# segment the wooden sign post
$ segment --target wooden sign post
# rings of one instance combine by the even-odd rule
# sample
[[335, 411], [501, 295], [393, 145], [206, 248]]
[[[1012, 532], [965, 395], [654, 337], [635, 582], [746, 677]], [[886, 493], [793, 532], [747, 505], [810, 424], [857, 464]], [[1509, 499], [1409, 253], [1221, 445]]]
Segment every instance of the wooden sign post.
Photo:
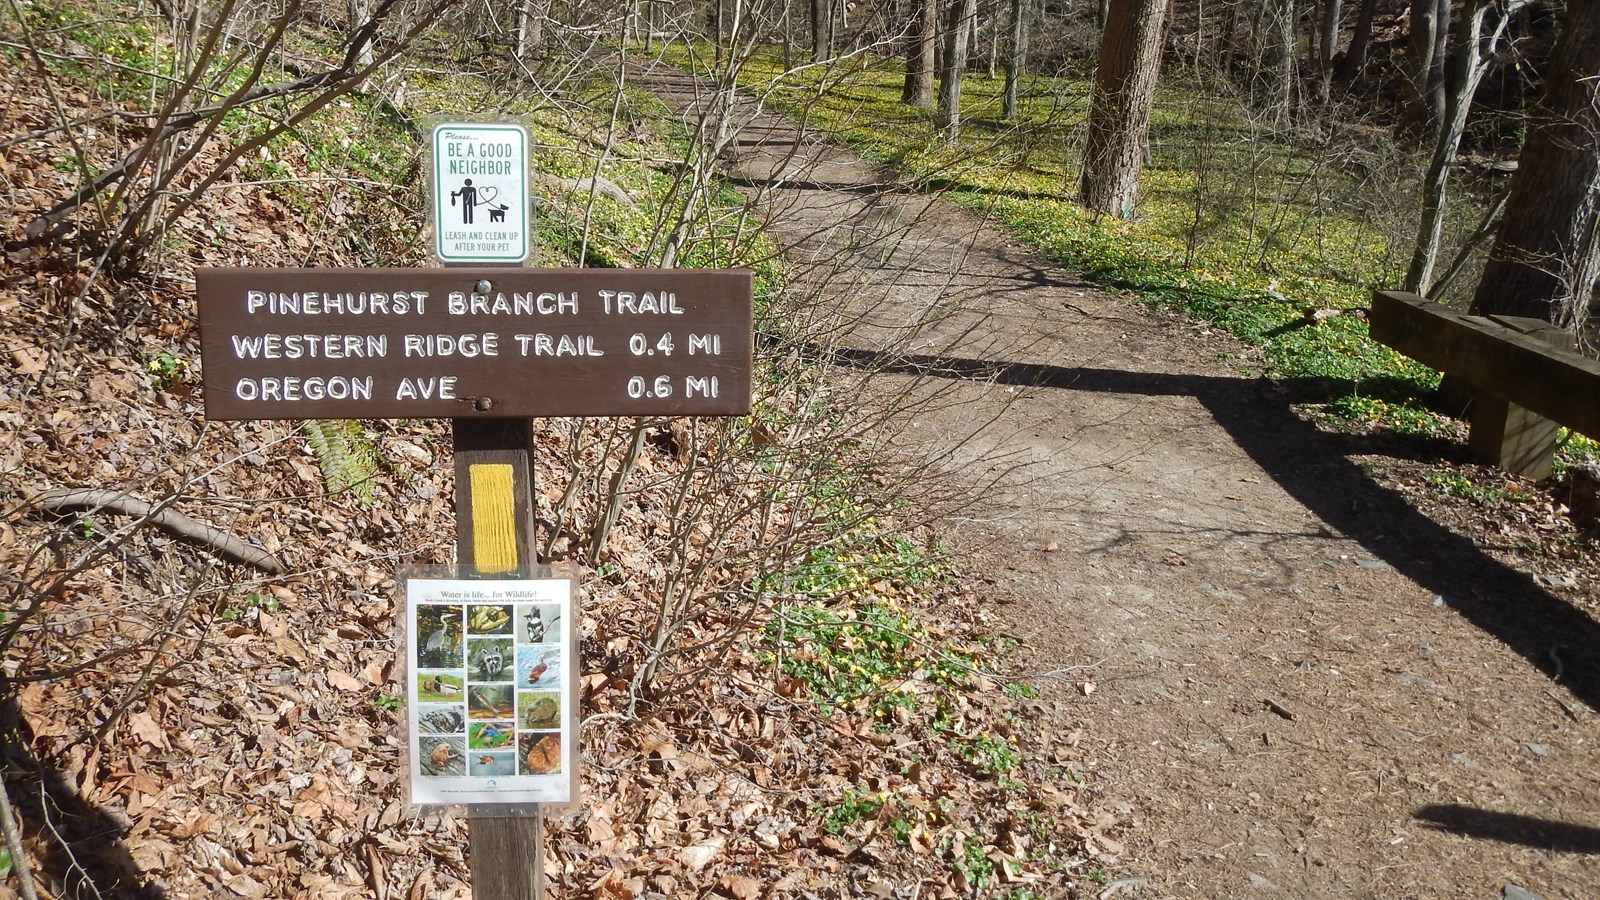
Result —
[[[197, 272], [206, 414], [211, 420], [444, 417], [452, 420], [457, 502], [457, 546], [460, 565], [469, 575], [530, 578], [536, 575], [532, 445], [534, 416], [740, 416], [751, 410], [752, 276], [746, 271], [644, 270], [550, 270], [476, 267], [436, 269], [202, 269]], [[542, 821], [536, 816], [497, 816], [495, 807], [469, 807], [473, 895], [490, 900], [534, 900], [542, 896]], [[463, 238], [455, 250], [468, 253], [475, 243]]]
[[[532, 419], [452, 420], [457, 524], [457, 557], [464, 570], [483, 576], [535, 577], [535, 539], [533, 477]], [[474, 805], [468, 807], [469, 859], [474, 897], [514, 900], [542, 900], [544, 877], [542, 816], [506, 816], [493, 807]]]

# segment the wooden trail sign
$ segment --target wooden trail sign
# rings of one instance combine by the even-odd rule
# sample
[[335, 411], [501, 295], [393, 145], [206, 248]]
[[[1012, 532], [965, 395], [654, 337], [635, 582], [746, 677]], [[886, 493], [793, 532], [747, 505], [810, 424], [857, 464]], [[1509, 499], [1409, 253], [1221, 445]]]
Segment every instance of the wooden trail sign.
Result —
[[202, 269], [197, 271], [206, 415], [214, 420], [348, 418], [518, 418], [543, 416], [740, 415], [750, 412], [752, 350], [752, 276], [748, 271], [479, 268], [417, 269]]
[[[458, 552], [463, 577], [536, 577], [550, 573], [534, 559], [533, 416], [741, 415], [750, 412], [753, 351], [752, 276], [749, 271], [456, 268], [435, 269], [199, 269], [196, 277], [206, 414], [209, 419], [451, 418], [456, 472]], [[515, 809], [475, 804], [468, 807], [474, 895], [505, 900], [538, 900], [543, 894], [542, 822]], [[493, 202], [480, 181], [470, 198], [458, 191], [463, 229], [473, 204]], [[462, 238], [459, 260], [483, 248]], [[515, 224], [515, 214], [494, 215], [493, 226]]]
[[[206, 416], [215, 420], [279, 419], [446, 418], [452, 420], [456, 476], [457, 547], [461, 578], [535, 578], [553, 574], [534, 559], [533, 416], [718, 416], [750, 413], [753, 352], [752, 274], [747, 271], [487, 268], [482, 263], [517, 263], [526, 258], [529, 232], [526, 130], [512, 123], [451, 122], [434, 126], [431, 189], [435, 255], [447, 269], [198, 269], [196, 275]], [[540, 900], [543, 886], [542, 823], [536, 810], [476, 802], [468, 806], [473, 895], [494, 900]], [[470, 748], [471, 731], [431, 741], [435, 751], [455, 738]]]

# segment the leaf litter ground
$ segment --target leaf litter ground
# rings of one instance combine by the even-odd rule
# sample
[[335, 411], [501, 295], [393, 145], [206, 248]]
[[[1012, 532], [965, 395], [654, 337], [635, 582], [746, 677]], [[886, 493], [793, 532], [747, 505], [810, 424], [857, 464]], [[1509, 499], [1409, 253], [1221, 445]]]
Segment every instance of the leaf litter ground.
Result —
[[[414, 814], [404, 807], [393, 671], [397, 564], [448, 562], [454, 529], [446, 431], [440, 423], [368, 423], [379, 474], [363, 488], [327, 496], [325, 471], [291, 423], [204, 424], [189, 361], [198, 358], [188, 271], [195, 265], [361, 264], [358, 247], [336, 241], [272, 186], [225, 178], [181, 221], [180, 238], [154, 278], [90, 278], [93, 260], [69, 247], [36, 248], [20, 240], [29, 215], [74, 189], [75, 176], [49, 164], [73, 151], [61, 133], [0, 148], [8, 264], [0, 304], [8, 365], [0, 379], [4, 508], [0, 548], [12, 603], [7, 622], [28, 616], [7, 657], [4, 728], [9, 780], [42, 896], [466, 897], [465, 821], [453, 813]], [[919, 699], [874, 716], [870, 702], [822, 705], [807, 681], [781, 672], [756, 620], [743, 639], [677, 661], [679, 690], [637, 706], [628, 692], [642, 626], [654, 604], [643, 540], [668, 501], [641, 489], [624, 510], [611, 543], [616, 575], [588, 579], [583, 620], [585, 803], [549, 824], [546, 846], [552, 896], [949, 897], [977, 892], [1055, 895], [1100, 851], [1084, 837], [1110, 825], [1080, 806], [1067, 749], [1073, 733], [1038, 723], [1039, 709], [1000, 680], [969, 672], [933, 683], [913, 668], [882, 688]], [[29, 500], [57, 486], [112, 486], [253, 541], [285, 562], [294, 575], [269, 579], [165, 533], [105, 512], [62, 518], [42, 514]], [[981, 667], [994, 662], [994, 633], [982, 587], [952, 582], [895, 595], [923, 641]], [[4, 62], [4, 133], [46, 129], [59, 115], [36, 76]], [[605, 459], [567, 460], [561, 434], [541, 431], [539, 483], [556, 485], [568, 465], [599, 467]], [[68, 119], [100, 110], [86, 90], [60, 94]], [[104, 165], [132, 145], [106, 132], [89, 164]], [[687, 640], [723, 634], [713, 616], [688, 628]], [[682, 464], [672, 453], [643, 459], [641, 473]], [[341, 215], [383, 217], [356, 197]], [[833, 606], [848, 618], [851, 596]]]

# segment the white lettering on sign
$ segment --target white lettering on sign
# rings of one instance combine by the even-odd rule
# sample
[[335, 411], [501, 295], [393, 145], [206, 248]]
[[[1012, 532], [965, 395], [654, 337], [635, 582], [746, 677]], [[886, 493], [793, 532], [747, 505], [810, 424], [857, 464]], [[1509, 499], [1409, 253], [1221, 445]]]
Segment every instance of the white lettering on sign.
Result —
[[230, 340], [237, 359], [281, 359], [320, 358], [333, 359], [356, 358], [378, 358], [387, 356], [388, 340], [387, 335], [307, 334], [294, 334], [282, 335], [270, 333], [262, 335], [231, 335]]
[[706, 378], [691, 376], [685, 376], [685, 397], [692, 397], [697, 396], [714, 397], [718, 396], [719, 386], [719, 379], [715, 376]]
[[576, 292], [513, 293], [509, 295], [502, 293], [490, 295], [460, 292], [451, 292], [446, 297], [446, 309], [452, 315], [513, 315], [517, 316], [577, 314], [579, 298]]
[[595, 338], [591, 335], [553, 335], [545, 333], [515, 334], [522, 356], [604, 356], [605, 352], [595, 346]]
[[371, 400], [374, 380], [371, 376], [356, 378], [336, 376], [327, 378], [286, 376], [240, 379], [235, 383], [234, 394], [239, 400], [278, 402], [307, 400], [314, 401], [326, 399], [343, 400]]
[[678, 304], [676, 294], [672, 292], [639, 292], [599, 290], [597, 294], [601, 297], [607, 314], [662, 314], [681, 315], [685, 312]]
[[454, 375], [437, 377], [402, 378], [394, 397], [399, 400], [457, 399], [454, 392], [457, 379]]
[[406, 334], [403, 340], [405, 357], [437, 357], [460, 356], [465, 357], [498, 356], [498, 333], [453, 335], [447, 334]]
[[274, 315], [411, 315], [424, 315], [428, 293], [419, 291], [383, 292], [282, 292], [250, 290], [245, 292], [246, 310], [253, 315], [262, 312]]
[[[398, 400], [456, 400], [457, 375], [407, 376], [380, 385], [370, 376], [240, 378], [233, 385], [233, 396], [248, 402], [281, 402], [335, 400], [371, 400], [380, 388]], [[227, 336], [234, 357], [243, 360], [358, 360], [388, 358], [391, 335], [269, 333]], [[576, 292], [524, 292], [493, 294], [453, 292], [444, 296], [449, 315], [551, 316], [577, 313], [579, 298]], [[251, 292], [251, 306], [277, 316], [321, 314], [329, 298], [360, 296], [367, 309], [412, 309], [412, 304], [426, 301], [426, 292], [399, 292], [352, 295], [310, 291], [289, 293]], [[406, 333], [394, 337], [399, 356], [407, 359], [499, 357], [500, 332], [436, 333]], [[721, 333], [632, 332], [625, 345], [629, 355], [637, 358], [721, 355], [724, 347]], [[623, 392], [633, 400], [719, 398], [721, 385], [717, 375], [628, 375]], [[520, 357], [578, 358], [607, 356], [595, 334], [521, 332], [510, 335]], [[674, 293], [601, 290], [596, 292], [607, 314], [636, 315], [677, 315], [683, 312]]]
[[[217, 419], [517, 415], [529, 410], [548, 415], [724, 415], [748, 406], [750, 343], [747, 278], [689, 277], [669, 272], [555, 272], [384, 270], [369, 277], [342, 269], [252, 271], [206, 271], [197, 277], [197, 301], [209, 317], [202, 329], [207, 395]], [[480, 220], [480, 234], [495, 235], [503, 226]], [[743, 292], [729, 303], [729, 284]]]

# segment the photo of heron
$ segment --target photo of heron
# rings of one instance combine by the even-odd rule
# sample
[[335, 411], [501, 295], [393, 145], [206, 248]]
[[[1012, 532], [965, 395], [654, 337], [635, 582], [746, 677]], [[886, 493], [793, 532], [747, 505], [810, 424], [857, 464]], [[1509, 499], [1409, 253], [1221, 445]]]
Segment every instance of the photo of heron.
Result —
[[463, 652], [464, 616], [464, 606], [457, 604], [422, 604], [416, 610], [417, 662], [421, 668], [462, 668], [465, 663]]

